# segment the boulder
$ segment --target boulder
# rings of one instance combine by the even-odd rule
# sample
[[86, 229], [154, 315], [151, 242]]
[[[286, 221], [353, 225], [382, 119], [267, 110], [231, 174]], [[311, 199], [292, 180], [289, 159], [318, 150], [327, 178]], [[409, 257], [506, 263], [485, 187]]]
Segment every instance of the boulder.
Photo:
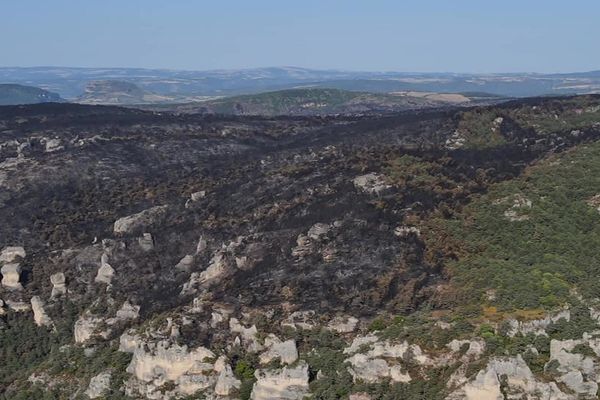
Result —
[[116, 319], [123, 321], [130, 320], [134, 320], [139, 317], [140, 305], [133, 305], [127, 301], [125, 301], [120, 309], [116, 313]]
[[33, 313], [35, 323], [39, 326], [52, 326], [53, 322], [47, 314], [44, 308], [44, 303], [39, 296], [33, 296], [31, 299], [31, 305]]
[[115, 273], [115, 271], [111, 265], [107, 262], [108, 258], [106, 253], [101, 256], [101, 265], [97, 272], [95, 279], [96, 282], [103, 283], [110, 285], [113, 277]]
[[110, 387], [111, 375], [111, 371], [104, 371], [91, 378], [90, 382], [87, 389], [84, 394], [91, 399], [95, 399], [104, 396]]
[[60, 272], [51, 275], [50, 278], [51, 283], [53, 286], [51, 296], [51, 298], [66, 294], [67, 290], [66, 285], [66, 279], [64, 273]]
[[19, 290], [23, 288], [20, 282], [21, 267], [19, 263], [8, 263], [3, 265], [0, 271], [2, 275], [2, 286], [3, 286], [9, 289], [14, 289]]
[[257, 380], [254, 384], [250, 399], [254, 400], [301, 400], [308, 394], [309, 388], [309, 383], [308, 364], [301, 362], [295, 367], [285, 367], [281, 370], [271, 371], [259, 370], [254, 373]]
[[157, 206], [147, 209], [135, 214], [121, 218], [114, 222], [113, 230], [115, 234], [129, 234], [152, 225], [165, 215], [168, 208], [168, 206]]

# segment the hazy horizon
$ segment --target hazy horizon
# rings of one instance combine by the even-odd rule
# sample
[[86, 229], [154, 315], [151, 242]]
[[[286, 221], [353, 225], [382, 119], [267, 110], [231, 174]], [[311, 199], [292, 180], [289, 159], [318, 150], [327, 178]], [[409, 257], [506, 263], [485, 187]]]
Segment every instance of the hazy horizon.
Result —
[[0, 45], [3, 56], [0, 67], [26, 67], [47, 66], [93, 68], [134, 68], [200, 71], [249, 69], [279, 66], [299, 66], [303, 68], [325, 70], [410, 72], [419, 73], [563, 73], [600, 70], [600, 56], [595, 38], [600, 37], [600, 3], [589, 0], [577, 0], [569, 2], [545, 1], [542, 6], [510, 0], [494, 5], [471, 0], [455, 3], [428, 0], [413, 4], [400, 4], [388, 0], [375, 3], [333, 0], [326, 2], [312, 0], [296, 3], [267, 0], [248, 2], [234, 0], [212, 3], [186, 1], [168, 3], [155, 0], [119, 2], [115, 0], [99, 2], [79, 2], [72, 0], [58, 0], [51, 2], [23, 1], [0, 4], [2, 14], [8, 16], [0, 27], [0, 35], [6, 38]]

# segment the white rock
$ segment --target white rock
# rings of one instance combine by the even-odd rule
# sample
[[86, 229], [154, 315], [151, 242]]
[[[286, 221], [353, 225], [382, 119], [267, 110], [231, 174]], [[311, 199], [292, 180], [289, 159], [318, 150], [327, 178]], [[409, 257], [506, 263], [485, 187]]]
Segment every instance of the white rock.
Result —
[[354, 355], [345, 361], [351, 364], [348, 368], [348, 370], [353, 377], [354, 382], [361, 380], [369, 383], [373, 383], [390, 376], [390, 368], [388, 364], [384, 359], [378, 358], [373, 359], [366, 355], [358, 353]]
[[235, 390], [239, 389], [241, 385], [241, 381], [235, 378], [231, 368], [229, 365], [225, 365], [219, 373], [215, 387], [215, 394], [222, 396], [229, 396]]
[[53, 286], [51, 296], [53, 298], [67, 293], [66, 280], [64, 273], [60, 272], [51, 275], [50, 278], [51, 283]]
[[120, 309], [116, 313], [116, 318], [123, 321], [128, 320], [134, 320], [139, 317], [140, 305], [133, 305], [127, 301], [125, 301]]
[[182, 271], [189, 271], [193, 265], [194, 263], [194, 256], [192, 255], [185, 255], [175, 266], [176, 269]]
[[20, 282], [21, 266], [17, 263], [8, 263], [3, 265], [0, 271], [2, 275], [2, 286], [11, 289], [19, 290], [23, 288]]
[[238, 333], [241, 335], [243, 342], [246, 346], [247, 351], [252, 352], [257, 352], [263, 349], [263, 346], [259, 342], [257, 337], [258, 331], [255, 324], [248, 328], [244, 327], [237, 318], [231, 318], [229, 321], [230, 332], [234, 333]]
[[4, 248], [0, 254], [0, 263], [11, 263], [16, 261], [20, 258], [23, 259], [26, 257], [26, 253], [23, 247], [17, 246], [9, 246]]
[[254, 373], [257, 380], [253, 387], [251, 395], [251, 400], [302, 400], [308, 393], [309, 387], [308, 383], [309, 379], [308, 370], [308, 365], [302, 362], [293, 368], [286, 367], [278, 371], [267, 371], [259, 370]]
[[53, 322], [47, 314], [44, 308], [44, 303], [39, 296], [33, 296], [31, 299], [31, 305], [33, 313], [35, 323], [39, 326], [52, 326]]
[[307, 235], [310, 239], [316, 240], [320, 240], [325, 236], [327, 235], [330, 230], [330, 226], [328, 224], [322, 223], [316, 223], [308, 230]]
[[101, 260], [101, 265], [97, 272], [95, 279], [96, 282], [103, 283], [110, 285], [115, 272], [114, 268], [107, 262], [108, 257], [107, 254], [103, 254]]
[[97, 335], [105, 338], [108, 336], [108, 332], [98, 332], [98, 329], [103, 321], [101, 318], [92, 315], [86, 312], [74, 323], [74, 337], [75, 343], [83, 343], [89, 340], [93, 337]]
[[365, 175], [357, 176], [353, 181], [353, 183], [356, 188], [366, 193], [379, 195], [386, 191], [393, 186], [386, 184], [385, 179], [381, 175], [374, 173], [370, 173]]
[[45, 138], [45, 152], [52, 152], [64, 149], [64, 146], [61, 145], [61, 140], [57, 138], [53, 138], [49, 139]]
[[542, 381], [538, 381], [520, 355], [516, 357], [510, 358], [494, 358], [489, 361], [486, 369], [480, 371], [475, 378], [452, 393], [447, 398], [447, 400], [503, 400], [504, 397], [500, 389], [500, 377], [505, 376], [508, 389], [514, 399], [532, 396], [527, 398], [542, 400], [571, 400], [572, 398], [559, 390], [554, 382], [547, 383]]
[[397, 236], [403, 238], [413, 235], [419, 237], [421, 233], [419, 229], [417, 227], [411, 226], [400, 226], [396, 228], [395, 227], [394, 234]]
[[27, 312], [31, 310], [31, 308], [30, 304], [24, 302], [18, 301], [6, 300], [6, 304], [10, 310], [14, 311], [15, 312]]
[[105, 371], [91, 378], [89, 385], [87, 389], [84, 393], [86, 395], [91, 399], [95, 399], [103, 396], [107, 392], [110, 387], [111, 375], [111, 371]]
[[186, 374], [201, 374], [205, 371], [213, 369], [213, 365], [205, 362], [206, 359], [214, 357], [214, 353], [203, 347], [199, 347], [189, 351], [187, 346], [181, 346], [165, 341], [160, 341], [155, 344], [151, 343], [144, 346], [139, 346], [135, 348], [131, 362], [127, 368], [127, 372], [131, 373], [138, 379], [146, 382], [150, 382], [161, 376], [170, 381], [175, 381]]
[[205, 197], [206, 195], [206, 191], [204, 190], [196, 192], [195, 192], [191, 194], [190, 199], [194, 202], [195, 202]]
[[295, 329], [302, 329], [309, 330], [315, 327], [315, 312], [312, 310], [308, 310], [306, 311], [296, 311], [289, 315], [286, 319], [281, 322], [281, 327], [287, 327]]
[[298, 359], [298, 353], [295, 341], [293, 340], [289, 340], [282, 342], [278, 337], [273, 334], [269, 334], [265, 340], [264, 346], [268, 349], [263, 353], [259, 357], [261, 364], [266, 364], [276, 359], [280, 359], [282, 364], [291, 364]]

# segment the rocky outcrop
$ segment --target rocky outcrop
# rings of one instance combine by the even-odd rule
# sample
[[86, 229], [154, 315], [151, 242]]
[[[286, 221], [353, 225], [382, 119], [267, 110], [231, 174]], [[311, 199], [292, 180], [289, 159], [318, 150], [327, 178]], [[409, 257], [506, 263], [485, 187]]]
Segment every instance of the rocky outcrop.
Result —
[[374, 173], [370, 173], [364, 175], [358, 176], [354, 178], [353, 183], [356, 188], [366, 193], [371, 194], [379, 195], [384, 193], [389, 190], [393, 186], [386, 184], [384, 177], [378, 174]]
[[111, 379], [111, 371], [104, 371], [93, 377], [91, 379], [87, 389], [84, 393], [87, 397], [91, 399], [95, 399], [104, 396], [110, 387]]
[[273, 371], [258, 370], [255, 374], [257, 380], [253, 387], [251, 395], [251, 400], [301, 400], [308, 394], [309, 388], [309, 384], [308, 365], [302, 362], [295, 367], [285, 367], [281, 370]]
[[575, 352], [577, 346], [587, 346], [596, 356], [600, 356], [600, 339], [597, 339], [585, 333], [582, 339], [560, 340], [551, 340], [550, 347], [550, 360], [546, 366], [548, 369], [552, 362], [556, 364], [553, 372], [559, 375], [557, 380], [564, 384], [581, 398], [594, 399], [598, 391], [598, 382], [600, 375], [596, 363], [595, 357], [588, 355]]
[[21, 267], [19, 263], [8, 263], [3, 265], [0, 271], [2, 275], [2, 286], [9, 289], [18, 290], [23, 289], [21, 282], [20, 284]]
[[219, 368], [216, 362], [215, 367], [215, 371], [219, 372], [217, 379], [214, 390], [216, 395], [223, 396], [228, 396], [232, 394], [235, 390], [239, 389], [241, 385], [241, 381], [237, 379], [234, 375], [230, 365], [226, 364]]
[[417, 345], [409, 344], [405, 341], [401, 343], [393, 343], [389, 341], [380, 342], [376, 335], [372, 334], [365, 336], [360, 336], [354, 339], [350, 346], [344, 349], [344, 353], [352, 356], [345, 360], [349, 364], [348, 371], [353, 377], [354, 381], [377, 382], [390, 377], [394, 382], [409, 382], [411, 378], [403, 364], [405, 362], [409, 362], [413, 364], [425, 366], [432, 364], [433, 360], [422, 352], [421, 348]]
[[279, 359], [282, 364], [291, 364], [298, 359], [298, 353], [295, 341], [293, 340], [282, 341], [276, 336], [270, 333], [265, 340], [264, 345], [267, 350], [259, 356], [260, 364], [266, 364], [274, 360]]
[[538, 335], [547, 335], [546, 330], [548, 326], [561, 320], [570, 321], [570, 311], [567, 309], [545, 316], [544, 318], [527, 321], [519, 321], [515, 319], [508, 320], [509, 330], [507, 333], [509, 336], [513, 337], [519, 333], [523, 335], [531, 334]]
[[519, 194], [516, 194], [513, 199], [513, 203], [511, 207], [504, 212], [504, 217], [512, 222], [517, 222], [529, 220], [529, 216], [526, 211], [532, 208], [532, 201]]
[[64, 273], [58, 272], [50, 276], [50, 281], [53, 286], [51, 294], [51, 299], [67, 293], [66, 280]]
[[332, 319], [326, 327], [331, 330], [341, 334], [354, 332], [356, 330], [359, 320], [354, 317], [337, 317]]
[[108, 256], [105, 252], [101, 258], [101, 265], [97, 272], [95, 279], [96, 282], [103, 283], [109, 285], [111, 284], [115, 271], [113, 267], [108, 263]]
[[17, 246], [9, 246], [4, 248], [0, 254], [0, 263], [12, 263], [17, 261], [26, 257], [26, 253], [23, 247]]
[[93, 315], [88, 312], [84, 312], [80, 317], [74, 324], [74, 337], [75, 343], [81, 344], [86, 342], [97, 336], [104, 338], [108, 337], [109, 332], [106, 331], [100, 332], [100, 328], [104, 322], [102, 318]]
[[[204, 347], [200, 347], [189, 350], [187, 346], [181, 346], [166, 339], [162, 339], [157, 342], [147, 341], [137, 336], [128, 334], [122, 336], [120, 342], [120, 351], [134, 352], [132, 359], [126, 371], [134, 376], [132, 380], [128, 383], [127, 394], [133, 397], [143, 395], [149, 398], [169, 398], [174, 396], [189, 395], [208, 388], [215, 384], [217, 379], [212, 373], [214, 367], [208, 360], [214, 358], [214, 353]], [[174, 389], [169, 393], [160, 394], [162, 386], [170, 382]], [[228, 382], [222, 381], [224, 392]]]
[[506, 398], [502, 391], [508, 391], [511, 399], [526, 398], [536, 400], [574, 400], [571, 396], [565, 394], [552, 382], [548, 383], [537, 380], [523, 359], [519, 356], [511, 358], [495, 358], [489, 361], [487, 367], [479, 372], [474, 379], [452, 393], [446, 400], [502, 400]]
[[53, 324], [52, 320], [47, 314], [44, 308], [44, 303], [39, 296], [33, 296], [31, 299], [31, 305], [33, 313], [35, 323], [39, 326], [52, 326]]
[[258, 332], [255, 324], [248, 328], [244, 327], [237, 318], [231, 318], [229, 321], [229, 327], [231, 332], [240, 334], [242, 341], [246, 347], [247, 351], [253, 352], [257, 352], [263, 349], [263, 347], [260, 343], [257, 336]]
[[152, 225], [165, 215], [168, 208], [165, 204], [164, 206], [157, 206], [147, 209], [135, 214], [121, 218], [114, 222], [113, 230], [115, 234], [130, 234]]

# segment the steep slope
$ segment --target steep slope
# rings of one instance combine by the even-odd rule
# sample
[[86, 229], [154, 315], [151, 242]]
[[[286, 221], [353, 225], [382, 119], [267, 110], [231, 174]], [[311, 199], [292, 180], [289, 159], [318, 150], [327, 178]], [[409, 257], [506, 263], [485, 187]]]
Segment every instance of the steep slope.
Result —
[[461, 399], [506, 398], [559, 399], [596, 398], [599, 368], [596, 268], [597, 177], [600, 133], [600, 97], [589, 96], [559, 99], [531, 99], [482, 108], [415, 111], [386, 116], [246, 117], [156, 113], [112, 107], [55, 104], [0, 108], [0, 220], [0, 261], [2, 268], [1, 391], [6, 399], [41, 398], [46, 393], [55, 398], [206, 398], [301, 399], [310, 392], [315, 399]]
[[58, 94], [34, 87], [15, 84], [0, 84], [0, 105], [34, 104], [36, 103], [53, 102], [59, 102], [63, 101]]

